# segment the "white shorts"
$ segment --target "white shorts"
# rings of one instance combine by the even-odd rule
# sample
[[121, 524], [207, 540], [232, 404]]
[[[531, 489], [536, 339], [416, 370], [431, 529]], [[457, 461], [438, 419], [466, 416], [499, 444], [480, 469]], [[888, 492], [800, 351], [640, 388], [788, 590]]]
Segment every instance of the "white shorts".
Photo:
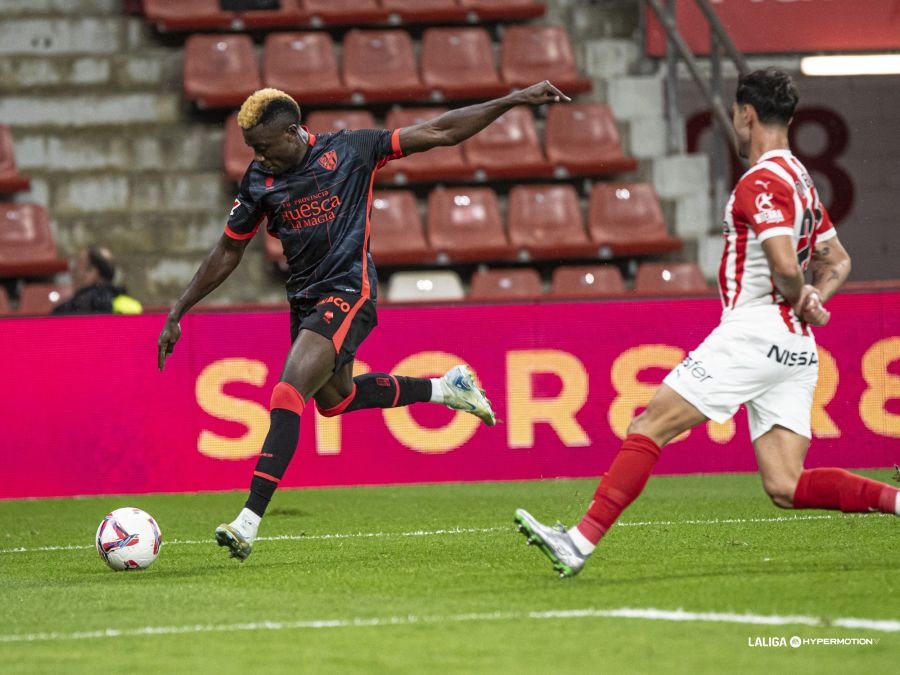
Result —
[[746, 404], [751, 438], [755, 440], [777, 424], [811, 439], [811, 408], [818, 375], [818, 361], [815, 341], [811, 333], [807, 336], [790, 333], [776, 305], [757, 307], [741, 308], [730, 313], [684, 361], [667, 375], [664, 382], [711, 420], [721, 423], [731, 418], [742, 404]]

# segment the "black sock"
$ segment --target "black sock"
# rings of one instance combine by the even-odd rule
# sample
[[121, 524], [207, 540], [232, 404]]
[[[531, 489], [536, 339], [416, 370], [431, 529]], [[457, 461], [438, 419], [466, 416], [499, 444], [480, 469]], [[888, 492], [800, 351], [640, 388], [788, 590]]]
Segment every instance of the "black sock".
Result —
[[406, 406], [418, 402], [429, 402], [432, 394], [432, 384], [429, 378], [416, 378], [400, 376], [395, 376], [383, 373], [369, 373], [354, 378], [356, 392], [353, 399], [345, 409], [344, 412], [367, 408], [386, 408]]
[[270, 428], [262, 448], [251, 483], [250, 492], [245, 507], [262, 517], [295, 452], [299, 439], [299, 429], [300, 417], [293, 411], [276, 407], [271, 412]]

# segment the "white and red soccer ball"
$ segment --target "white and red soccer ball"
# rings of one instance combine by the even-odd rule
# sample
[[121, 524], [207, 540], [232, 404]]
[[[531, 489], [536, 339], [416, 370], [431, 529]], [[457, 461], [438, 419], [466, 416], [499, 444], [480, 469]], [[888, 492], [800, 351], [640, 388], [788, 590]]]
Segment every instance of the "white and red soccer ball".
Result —
[[108, 566], [115, 570], [125, 570], [146, 569], [155, 561], [159, 553], [162, 541], [161, 532], [154, 518], [139, 508], [124, 507], [108, 513], [99, 525], [96, 536], [96, 547], [100, 556]]

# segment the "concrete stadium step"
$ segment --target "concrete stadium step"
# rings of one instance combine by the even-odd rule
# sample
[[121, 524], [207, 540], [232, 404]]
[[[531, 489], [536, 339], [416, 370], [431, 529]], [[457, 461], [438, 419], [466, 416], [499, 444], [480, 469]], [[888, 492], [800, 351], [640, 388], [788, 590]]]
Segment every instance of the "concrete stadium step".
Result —
[[141, 92], [135, 93], [103, 93], [39, 96], [23, 94], [0, 97], [0, 120], [13, 127], [43, 127], [76, 128], [105, 125], [118, 125], [127, 126], [137, 123], [173, 123], [181, 121], [182, 96], [179, 92], [165, 94]]
[[[170, 306], [182, 292], [193, 276], [203, 259], [203, 254], [186, 254], [172, 251], [164, 254], [152, 255], [138, 255], [131, 253], [119, 253], [116, 258], [129, 293], [145, 304]], [[231, 302], [259, 302], [272, 303], [285, 301], [284, 283], [272, 274], [265, 263], [263, 250], [255, 248], [255, 241], [247, 251], [240, 265], [224, 283], [205, 300], [204, 304], [225, 304]], [[285, 320], [285, 345], [288, 345], [288, 324]]]
[[[174, 251], [181, 253], [201, 256], [210, 250], [223, 233], [227, 210], [216, 212], [196, 210], [186, 211], [126, 212], [114, 213], [52, 214], [56, 232], [57, 245], [66, 251], [77, 251], [83, 244], [102, 243], [111, 247], [113, 251], [129, 252], [137, 255], [154, 254], [167, 254]], [[253, 247], [263, 247], [261, 237], [259, 242], [250, 242]]]
[[13, 128], [17, 163], [21, 171], [33, 174], [79, 171], [119, 171], [124, 173], [154, 171], [161, 171], [222, 172], [223, 127], [219, 124], [168, 124], [164, 125], [129, 125], [128, 134], [123, 134], [121, 128], [100, 126], [74, 130], [63, 128], [39, 129]]
[[16, 17], [41, 15], [48, 16], [64, 16], [69, 15], [80, 16], [84, 15], [107, 16], [122, 16], [124, 9], [123, 0], [3, 0], [3, 15]]
[[54, 216], [73, 215], [84, 213], [102, 214], [106, 212], [125, 213], [184, 211], [207, 211], [218, 213], [223, 219], [227, 214], [234, 196], [234, 186], [226, 182], [219, 172], [178, 172], [131, 174], [112, 173], [106, 174], [69, 174], [52, 176], [50, 208]]
[[0, 60], [0, 94], [7, 93], [13, 95], [26, 91], [33, 93], [47, 92], [57, 95], [69, 91], [73, 93], [86, 93], [92, 91], [108, 93], [141, 90], [157, 92], [168, 92], [177, 91], [181, 88], [183, 57], [181, 50], [157, 48], [143, 50], [139, 52], [81, 56], [63, 55], [16, 55]]

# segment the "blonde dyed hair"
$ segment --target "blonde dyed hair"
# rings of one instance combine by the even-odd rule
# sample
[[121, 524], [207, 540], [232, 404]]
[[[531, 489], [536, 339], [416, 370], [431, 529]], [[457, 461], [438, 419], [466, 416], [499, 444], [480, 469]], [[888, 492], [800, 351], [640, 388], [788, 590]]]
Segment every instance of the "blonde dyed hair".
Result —
[[237, 119], [239, 125], [242, 129], [247, 130], [259, 124], [269, 105], [275, 101], [282, 101], [289, 102], [299, 112], [299, 106], [291, 96], [280, 90], [272, 88], [265, 88], [255, 92], [246, 99], [240, 108]]

